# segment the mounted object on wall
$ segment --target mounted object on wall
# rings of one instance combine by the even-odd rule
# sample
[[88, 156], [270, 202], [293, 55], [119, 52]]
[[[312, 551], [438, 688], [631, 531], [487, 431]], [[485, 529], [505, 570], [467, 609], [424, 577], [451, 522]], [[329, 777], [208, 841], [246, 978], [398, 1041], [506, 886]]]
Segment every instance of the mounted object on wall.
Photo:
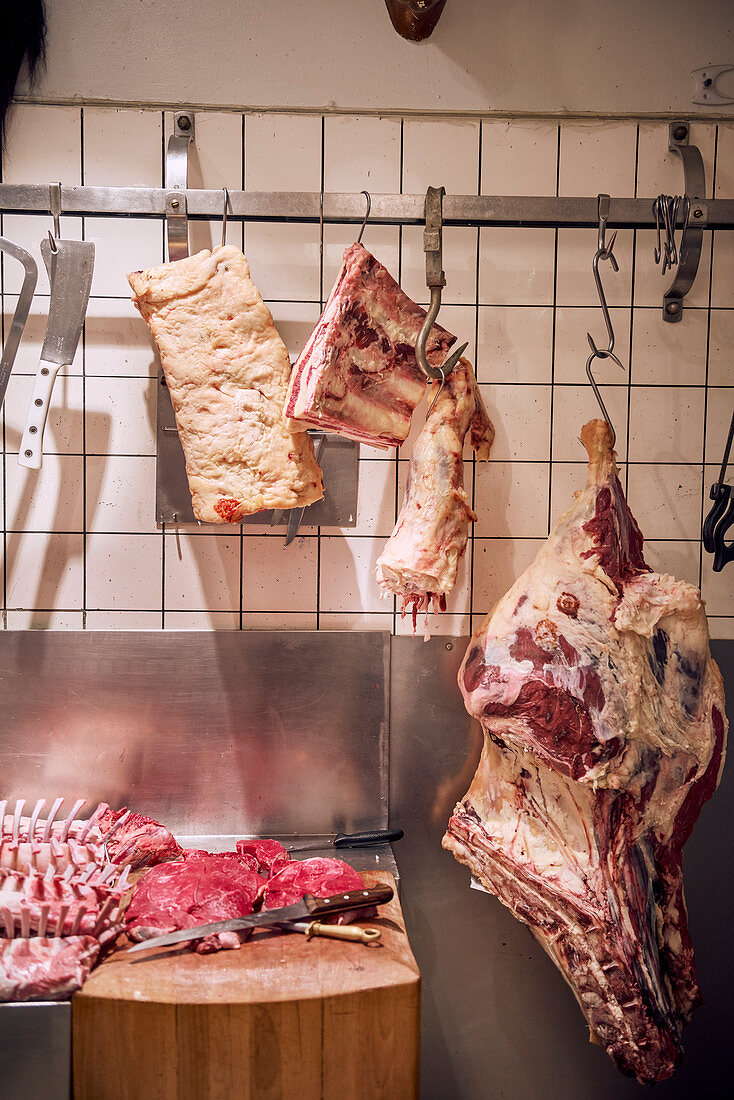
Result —
[[438, 22], [445, 6], [446, 0], [385, 0], [392, 24], [397, 32], [407, 40], [417, 42], [422, 41], [430, 37]]

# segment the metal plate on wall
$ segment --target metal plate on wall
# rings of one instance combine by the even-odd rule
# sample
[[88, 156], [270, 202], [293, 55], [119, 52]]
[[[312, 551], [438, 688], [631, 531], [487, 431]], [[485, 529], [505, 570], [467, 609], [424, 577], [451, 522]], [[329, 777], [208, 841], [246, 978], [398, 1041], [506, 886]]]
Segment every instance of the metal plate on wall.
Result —
[[387, 825], [387, 791], [389, 634], [374, 632], [88, 632], [0, 631], [0, 768], [3, 798], [84, 798], [128, 805], [165, 822], [174, 832], [184, 834], [326, 834]]
[[[195, 523], [185, 466], [184, 454], [178, 438], [175, 417], [168, 389], [161, 369], [159, 367], [157, 396], [156, 523]], [[357, 504], [359, 445], [354, 441], [332, 434], [327, 434], [319, 461], [322, 470], [325, 489], [324, 498], [305, 509], [301, 525], [320, 526], [355, 527], [357, 519]], [[248, 516], [242, 521], [246, 524], [268, 522], [272, 513], [268, 511]], [[286, 526], [290, 514], [287, 510], [280, 524]]]

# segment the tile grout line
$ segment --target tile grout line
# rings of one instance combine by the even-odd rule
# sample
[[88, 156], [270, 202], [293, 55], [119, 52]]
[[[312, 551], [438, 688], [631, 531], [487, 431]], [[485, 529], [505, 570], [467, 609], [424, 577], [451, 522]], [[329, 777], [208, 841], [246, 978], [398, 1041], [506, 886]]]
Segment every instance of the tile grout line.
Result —
[[[637, 229], [633, 230], [632, 245], [630, 295], [630, 316], [627, 375], [626, 383], [627, 391], [627, 407], [625, 445], [625, 483], [624, 487], [625, 497], [629, 497], [629, 459], [630, 437], [631, 403], [632, 396], [633, 342], [635, 311], [635, 297], [637, 249]], [[639, 123], [636, 129], [634, 187], [634, 196], [637, 198], [639, 166]]]
[[[161, 522], [161, 529], [159, 534], [161, 550], [161, 620], [160, 629], [165, 630], [165, 590], [166, 568], [166, 522]], [[165, 111], [161, 111], [161, 169], [162, 185], [165, 189], [166, 183], [166, 122]], [[162, 262], [166, 261], [166, 242], [165, 219], [161, 219], [161, 254]], [[156, 478], [158, 458], [156, 441]]]
[[[553, 476], [553, 435], [555, 408], [555, 374], [556, 356], [558, 268], [559, 242], [559, 229], [554, 228], [554, 245], [551, 344], [551, 373], [550, 378], [548, 475], [548, 492], [547, 533], [550, 533], [552, 526]], [[561, 144], [562, 130], [560, 122], [557, 127], [556, 162], [556, 195], [558, 196], [560, 187]]]
[[[475, 270], [474, 342], [475, 375], [479, 373], [479, 289], [481, 245], [481, 229], [477, 226], [476, 237]], [[470, 538], [471, 542], [469, 560], [467, 564], [469, 575], [469, 625], [471, 634], [471, 624], [474, 611], [474, 589], [476, 564], [475, 551], [475, 525], [473, 522], [470, 526]], [[477, 192], [481, 195], [482, 187], [483, 147], [483, 123], [480, 119], [478, 130]], [[477, 460], [476, 453], [472, 454], [472, 486], [471, 505], [476, 515], [476, 492]]]
[[[321, 528], [320, 525], [317, 529], [316, 603], [316, 631], [320, 630], [321, 600], [321, 575], [322, 553]], [[319, 302], [320, 312], [324, 311], [324, 222], [322, 218], [319, 227], [320, 231], [319, 244]], [[324, 195], [325, 183], [325, 116], [321, 114], [321, 136], [320, 183], [321, 195]]]
[[[244, 525], [240, 521], [239, 528], [239, 552], [240, 574], [239, 617], [238, 628], [241, 632], [243, 628], [244, 602], [244, 572], [245, 568], [244, 543]], [[246, 173], [246, 166], [245, 162], [246, 152], [246, 115], [242, 111], [240, 136], [241, 144], [240, 175], [241, 189], [245, 191]], [[240, 229], [240, 239], [241, 249], [244, 255], [245, 249], [245, 224], [243, 220]]]
[[[82, 629], [86, 629], [87, 588], [88, 583], [87, 562], [87, 462], [86, 405], [86, 316], [81, 332], [82, 357], [82, 373], [81, 377], [82, 385]], [[85, 121], [84, 108], [80, 107], [80, 173], [82, 187], [85, 183]], [[82, 216], [81, 223], [82, 240], [86, 240], [86, 219]]]
[[[397, 523], [400, 508], [399, 487], [400, 459], [400, 451], [397, 447], [392, 460], [394, 464], [394, 494], [393, 523]], [[404, 136], [405, 120], [401, 116], [400, 121], [400, 130], [398, 180], [399, 193], [403, 194], [404, 182]], [[403, 255], [404, 242], [403, 231], [404, 226], [400, 225], [398, 229], [398, 286], [402, 285]], [[392, 598], [392, 632], [393, 636], [397, 635], [398, 621], [397, 595], [393, 593]]]

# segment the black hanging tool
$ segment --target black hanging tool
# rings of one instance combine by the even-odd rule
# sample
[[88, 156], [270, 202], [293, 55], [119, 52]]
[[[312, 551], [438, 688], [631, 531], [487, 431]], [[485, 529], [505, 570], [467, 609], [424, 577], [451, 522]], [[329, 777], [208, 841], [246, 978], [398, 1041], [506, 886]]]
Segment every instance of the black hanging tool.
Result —
[[734, 497], [732, 493], [732, 486], [724, 483], [734, 436], [734, 413], [733, 411], [718, 481], [711, 486], [710, 497], [714, 502], [704, 522], [702, 535], [704, 548], [714, 556], [713, 571], [720, 572], [726, 564], [734, 559], [734, 541], [726, 544], [725, 536], [734, 524]]

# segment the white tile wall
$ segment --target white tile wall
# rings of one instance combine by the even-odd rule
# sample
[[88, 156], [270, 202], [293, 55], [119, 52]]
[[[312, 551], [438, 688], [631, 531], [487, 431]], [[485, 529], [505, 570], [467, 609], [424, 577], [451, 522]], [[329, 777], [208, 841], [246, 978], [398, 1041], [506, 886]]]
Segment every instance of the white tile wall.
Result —
[[[153, 220], [63, 218], [63, 232], [96, 241], [95, 277], [84, 336], [74, 363], [57, 380], [47, 429], [44, 467], [37, 473], [18, 468], [17, 451], [45, 326], [48, 283], [41, 264], [39, 288], [2, 411], [4, 452], [0, 496], [3, 519], [3, 622], [8, 629], [371, 629], [410, 633], [414, 627], [376, 587], [373, 568], [401, 506], [410, 447], [420, 427], [420, 414], [401, 457], [363, 447], [356, 528], [304, 528], [290, 548], [266, 524], [214, 529], [191, 525], [160, 531], [155, 524], [155, 352], [146, 327], [130, 302], [126, 272], [164, 259], [163, 225]], [[604, 335], [591, 272], [594, 231], [448, 228], [445, 233], [445, 325], [468, 343], [497, 434], [491, 463], [467, 461], [466, 484], [479, 518], [446, 613], [431, 620], [436, 633], [468, 633], [532, 559], [554, 520], [586, 479], [579, 429], [597, 410], [585, 377], [587, 334]], [[681, 162], [668, 151], [666, 122], [437, 119], [197, 112], [190, 185], [264, 190], [420, 192], [430, 183], [454, 192], [511, 195], [639, 195], [681, 191]], [[659, 298], [672, 277], [661, 278], [652, 262], [653, 233], [625, 231], [616, 239], [620, 273], [604, 272], [623, 372], [611, 363], [597, 365], [597, 376], [617, 430], [622, 479], [648, 542], [650, 564], [701, 585], [715, 637], [734, 635], [733, 572], [714, 574], [698, 539], [734, 401], [734, 234], [708, 234], [699, 275], [680, 324], [662, 323]], [[22, 105], [14, 110], [1, 173], [4, 181], [161, 186], [170, 115], [153, 110]], [[244, 245], [255, 278], [294, 359], [310, 334], [354, 228], [325, 225], [322, 259], [318, 226], [230, 224], [227, 240]], [[421, 229], [368, 226], [363, 240], [418, 302], [426, 299]], [[729, 199], [734, 192], [734, 123], [695, 123], [690, 137], [702, 149], [710, 192]], [[4, 216], [1, 231], [35, 252], [50, 223], [46, 216]], [[4, 261], [2, 276], [3, 325], [6, 332], [21, 282], [18, 266]], [[217, 220], [192, 226], [193, 248], [218, 245], [222, 228]]]

